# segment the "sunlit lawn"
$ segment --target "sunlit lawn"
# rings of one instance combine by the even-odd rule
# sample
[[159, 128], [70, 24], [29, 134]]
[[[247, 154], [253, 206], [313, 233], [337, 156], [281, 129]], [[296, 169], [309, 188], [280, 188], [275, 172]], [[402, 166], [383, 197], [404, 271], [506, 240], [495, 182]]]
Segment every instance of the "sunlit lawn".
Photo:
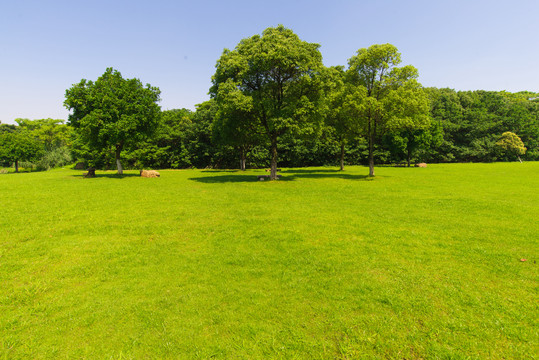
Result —
[[10, 359], [73, 358], [200, 358], [247, 359], [288, 358], [493, 359], [528, 359], [537, 357], [538, 344], [539, 163], [429, 165], [428, 169], [378, 167], [375, 180], [366, 179], [367, 167], [348, 167], [343, 173], [334, 168], [283, 169], [280, 182], [258, 182], [255, 175], [264, 171], [161, 171], [161, 179], [140, 178], [135, 170], [120, 179], [111, 172], [97, 172], [98, 178], [84, 179], [79, 171], [65, 169], [47, 172], [0, 175], [0, 356]]

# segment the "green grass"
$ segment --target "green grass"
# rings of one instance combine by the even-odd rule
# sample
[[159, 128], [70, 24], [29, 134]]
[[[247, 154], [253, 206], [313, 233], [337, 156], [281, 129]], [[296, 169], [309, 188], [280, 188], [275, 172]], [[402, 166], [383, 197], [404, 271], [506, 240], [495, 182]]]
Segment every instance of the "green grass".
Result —
[[536, 359], [538, 344], [538, 318], [539, 163], [429, 165], [427, 169], [378, 167], [376, 179], [370, 180], [364, 167], [348, 167], [343, 173], [330, 168], [284, 169], [282, 181], [258, 182], [254, 176], [262, 171], [161, 171], [161, 179], [139, 178], [134, 171], [121, 178], [99, 170], [97, 178], [84, 180], [76, 170], [0, 175], [0, 358], [17, 359], [67, 358], [108, 359], [142, 358], [303, 359], [421, 359]]

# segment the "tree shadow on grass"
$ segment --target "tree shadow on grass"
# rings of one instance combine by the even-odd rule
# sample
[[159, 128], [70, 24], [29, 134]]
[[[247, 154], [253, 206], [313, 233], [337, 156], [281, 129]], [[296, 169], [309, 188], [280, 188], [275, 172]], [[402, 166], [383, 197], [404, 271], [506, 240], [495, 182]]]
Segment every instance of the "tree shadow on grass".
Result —
[[[140, 174], [125, 174], [121, 175], [117, 174], [96, 174], [96, 176], [87, 178], [86, 179], [106, 178], [115, 179], [120, 179], [134, 177], [140, 177]], [[83, 174], [82, 173], [78, 175], [72, 175], [72, 177], [85, 179], [83, 178], [85, 178]]]
[[343, 172], [338, 169], [311, 169], [286, 169], [288, 170], [283, 170], [282, 173], [292, 173], [303, 174], [322, 173], [341, 173]]
[[[203, 183], [225, 183], [230, 182], [228, 183], [237, 182], [268, 182], [268, 179], [262, 181], [258, 179], [258, 175], [254, 174], [249, 175], [245, 174], [238, 174], [234, 175], [223, 175], [213, 176], [197, 177], [189, 178], [189, 180], [195, 181]], [[293, 176], [287, 177], [282, 176], [278, 181], [287, 181], [294, 180]]]
[[242, 170], [234, 169], [205, 169], [200, 171], [206, 173], [206, 172], [211, 173], [217, 173], [221, 172], [232, 173], [240, 172]]
[[369, 181], [375, 179], [366, 175], [349, 174], [341, 172], [331, 173], [318, 173], [314, 172], [312, 173], [300, 173], [296, 175], [292, 175], [293, 178], [301, 179], [302, 178], [309, 178], [320, 179], [324, 178], [327, 179], [336, 179], [359, 180], [365, 180]]
[[[293, 181], [310, 178], [317, 179], [327, 179], [332, 178], [337, 179], [358, 180], [369, 181], [375, 179], [366, 175], [349, 174], [339, 170], [306, 170], [308, 169], [294, 170], [291, 169], [282, 171], [282, 176], [278, 181]], [[257, 176], [265, 174], [235, 174], [233, 175], [228, 173], [222, 175], [198, 177], [189, 178], [189, 180], [205, 183], [216, 183], [239, 182], [262, 182]], [[265, 182], [270, 181], [267, 178]]]
[[[338, 179], [361, 180], [366, 180], [368, 181], [376, 179], [367, 175], [353, 174], [347, 173], [346, 171], [342, 171], [338, 169], [288, 169], [283, 171], [283, 173], [289, 174], [295, 178], [333, 178]], [[376, 176], [379, 177], [387, 177], [385, 176]]]

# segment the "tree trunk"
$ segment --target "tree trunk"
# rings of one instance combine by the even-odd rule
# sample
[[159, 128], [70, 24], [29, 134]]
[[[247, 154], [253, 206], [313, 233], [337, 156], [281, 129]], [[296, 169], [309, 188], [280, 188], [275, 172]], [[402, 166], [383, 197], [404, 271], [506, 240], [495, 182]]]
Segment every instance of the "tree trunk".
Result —
[[518, 159], [520, 162], [521, 164], [522, 162], [522, 161], [519, 155], [517, 155]]
[[374, 149], [374, 135], [376, 131], [375, 125], [376, 123], [373, 124], [374, 119], [370, 116], [369, 115], [368, 124], [368, 137], [369, 159], [369, 177], [373, 177], [375, 176], [374, 171], [374, 157], [373, 153]]
[[409, 147], [407, 147], [407, 166], [410, 167], [411, 165], [411, 152]]
[[244, 149], [239, 150], [241, 151], [240, 168], [243, 171], [247, 170], [246, 169], [246, 158]]
[[270, 180], [276, 180], [277, 178], [277, 138], [275, 135], [271, 140], [271, 165]]
[[123, 175], [123, 170], [120, 159], [121, 149], [122, 151], [122, 145], [116, 145], [116, 149], [115, 153], [117, 168], [117, 172], [119, 175]]
[[15, 160], [15, 172], [18, 173], [18, 160]]
[[344, 155], [345, 145], [343, 140], [341, 143], [340, 166], [340, 171], [343, 171], [344, 169]]
[[374, 156], [373, 151], [374, 153], [373, 145], [373, 141], [372, 136], [369, 136], [369, 145], [368, 143], [369, 149], [369, 177], [373, 177], [375, 176], [374, 169]]

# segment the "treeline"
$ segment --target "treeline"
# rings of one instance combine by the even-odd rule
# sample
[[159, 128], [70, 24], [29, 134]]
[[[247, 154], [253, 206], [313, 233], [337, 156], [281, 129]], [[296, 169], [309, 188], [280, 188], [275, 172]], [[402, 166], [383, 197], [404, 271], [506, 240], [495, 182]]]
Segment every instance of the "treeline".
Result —
[[[530, 92], [458, 91], [448, 89], [426, 88], [430, 104], [430, 127], [423, 129], [386, 133], [374, 150], [377, 163], [454, 162], [487, 162], [516, 160], [516, 156], [501, 150], [496, 144], [504, 132], [509, 131], [518, 135], [528, 149], [521, 159], [531, 161], [539, 161], [539, 94]], [[170, 168], [174, 169], [195, 168], [240, 168], [242, 156], [246, 159], [247, 168], [269, 167], [268, 147], [264, 143], [244, 149], [222, 144], [215, 132], [214, 123], [218, 109], [213, 99], [197, 105], [196, 111], [181, 109], [162, 111], [158, 128], [152, 137], [140, 141], [122, 152], [124, 167], [133, 169], [148, 168]], [[2, 167], [13, 166], [43, 170], [73, 162], [84, 162], [89, 165], [104, 169], [115, 169], [114, 151], [109, 149], [91, 150], [64, 120], [46, 119], [37, 120], [17, 119], [16, 125], [0, 124], [0, 159]], [[325, 123], [316, 136], [302, 137], [284, 136], [279, 143], [279, 165], [285, 167], [322, 166], [338, 166], [341, 152], [340, 141], [333, 127]], [[359, 136], [346, 142], [344, 149], [345, 164], [368, 164], [367, 140]]]
[[14, 167], [16, 172], [22, 167], [26, 169], [43, 171], [52, 168], [66, 165], [71, 163], [73, 159], [71, 155], [71, 144], [75, 138], [75, 134], [70, 126], [64, 124], [64, 120], [54, 119], [41, 119], [37, 120], [19, 119], [15, 119], [16, 125], [8, 124], [0, 124], [0, 166], [5, 167]]
[[427, 88], [430, 99], [432, 123], [432, 127], [441, 133], [441, 141], [436, 142], [437, 145], [420, 150], [421, 159], [430, 162], [485, 162], [514, 160], [515, 155], [503, 153], [495, 144], [503, 133], [509, 131], [519, 135], [527, 149], [523, 159], [530, 160], [539, 160], [539, 94], [524, 91], [516, 93], [485, 91], [456, 91], [449, 89]]
[[[496, 144], [503, 132], [510, 131], [519, 135], [528, 150], [522, 157], [523, 161], [539, 161], [539, 94], [527, 92], [514, 93], [487, 91], [457, 91], [450, 89], [426, 88], [430, 103], [431, 124], [425, 129], [387, 133], [374, 151], [378, 164], [407, 163], [409, 153], [411, 163], [474, 162], [515, 161], [516, 156], [502, 151]], [[155, 138], [150, 141], [138, 144], [136, 148], [125, 152], [124, 159], [130, 168], [190, 168], [240, 168], [241, 148], [221, 145], [215, 138], [211, 128], [217, 109], [215, 103], [211, 100], [197, 106], [194, 112], [185, 109], [163, 111], [163, 118]], [[324, 125], [316, 137], [283, 137], [279, 146], [279, 164], [284, 167], [325, 166], [338, 166], [340, 158], [340, 143], [334, 129], [328, 125]], [[366, 139], [358, 136], [345, 144], [345, 163], [349, 165], [357, 164], [368, 165], [368, 152]], [[259, 145], [246, 150], [247, 167], [257, 168], [270, 166], [267, 146]], [[109, 160], [101, 162], [100, 166], [114, 168], [114, 160], [111, 153]]]
[[[375, 151], [376, 162], [386, 164], [426, 162], [430, 163], [453, 162], [487, 162], [516, 160], [516, 156], [501, 150], [496, 144], [503, 132], [510, 131], [520, 136], [528, 150], [522, 159], [530, 161], [539, 160], [539, 95], [531, 92], [457, 91], [449, 89], [426, 88], [429, 97], [431, 122], [428, 128], [416, 130], [393, 132], [384, 135]], [[215, 132], [214, 123], [218, 109], [214, 101], [210, 100], [196, 106], [196, 111], [181, 109], [163, 111], [159, 128], [153, 138], [139, 143], [133, 148], [125, 150], [122, 156], [126, 168], [241, 168], [242, 150], [249, 168], [269, 167], [268, 144], [258, 144], [247, 149], [222, 144]], [[332, 126], [324, 123], [316, 136], [284, 136], [279, 143], [279, 165], [285, 167], [324, 166], [338, 166], [341, 152], [340, 140]], [[346, 142], [344, 149], [345, 165], [368, 165], [367, 141], [362, 137], [358, 136]], [[114, 154], [110, 151], [92, 155], [75, 141], [73, 151], [74, 157], [78, 159], [94, 159], [96, 167], [115, 169]]]

